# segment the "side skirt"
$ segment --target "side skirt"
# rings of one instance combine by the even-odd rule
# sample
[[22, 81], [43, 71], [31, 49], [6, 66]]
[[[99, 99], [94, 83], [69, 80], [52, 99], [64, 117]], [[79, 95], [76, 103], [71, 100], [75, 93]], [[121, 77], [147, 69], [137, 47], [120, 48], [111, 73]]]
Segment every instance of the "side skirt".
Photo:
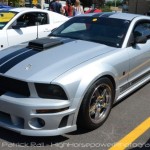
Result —
[[150, 81], [150, 71], [147, 72], [139, 77], [135, 79], [120, 87], [120, 93], [121, 93], [117, 99], [116, 102], [120, 100], [124, 97], [126, 96], [135, 90], [139, 88], [146, 83]]

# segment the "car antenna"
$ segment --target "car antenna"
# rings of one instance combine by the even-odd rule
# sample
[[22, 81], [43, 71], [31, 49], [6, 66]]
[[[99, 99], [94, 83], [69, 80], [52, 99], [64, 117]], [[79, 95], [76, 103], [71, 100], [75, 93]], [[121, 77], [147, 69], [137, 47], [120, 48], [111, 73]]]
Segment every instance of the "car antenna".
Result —
[[37, 38], [36, 39], [40, 38], [38, 37], [39, 35], [38, 34], [38, 30], [39, 22], [36, 22], [37, 28]]

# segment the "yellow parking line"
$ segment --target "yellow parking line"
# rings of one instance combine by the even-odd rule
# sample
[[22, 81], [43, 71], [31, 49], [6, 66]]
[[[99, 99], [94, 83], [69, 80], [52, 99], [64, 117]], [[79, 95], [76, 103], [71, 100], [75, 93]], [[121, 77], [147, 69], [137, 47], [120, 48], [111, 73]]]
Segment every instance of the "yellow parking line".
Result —
[[150, 117], [147, 119], [139, 125], [127, 135], [118, 142], [113, 146], [108, 150], [124, 150], [139, 137], [145, 132], [149, 129], [150, 129]]

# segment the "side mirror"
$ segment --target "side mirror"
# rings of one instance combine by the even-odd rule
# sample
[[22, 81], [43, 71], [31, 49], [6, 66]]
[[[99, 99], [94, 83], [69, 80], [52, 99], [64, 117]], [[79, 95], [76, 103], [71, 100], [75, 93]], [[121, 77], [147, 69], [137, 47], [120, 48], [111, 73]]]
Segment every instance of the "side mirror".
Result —
[[17, 24], [13, 25], [12, 26], [13, 29], [19, 29], [25, 27], [26, 27], [26, 23], [24, 22], [18, 22]]
[[130, 40], [129, 45], [135, 46], [133, 45], [140, 43], [138, 44], [143, 44], [147, 42], [147, 37], [145, 36], [138, 36], [136, 37], [132, 34], [130, 37], [130, 38], [129, 42]]
[[147, 42], [147, 37], [145, 36], [140, 36], [135, 38], [135, 43], [139, 43], [143, 44]]

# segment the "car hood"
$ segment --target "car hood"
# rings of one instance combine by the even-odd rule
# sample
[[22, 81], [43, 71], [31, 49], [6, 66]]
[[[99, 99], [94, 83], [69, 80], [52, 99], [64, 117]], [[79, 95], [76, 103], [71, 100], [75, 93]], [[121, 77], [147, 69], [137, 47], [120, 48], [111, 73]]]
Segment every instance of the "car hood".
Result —
[[44, 83], [51, 82], [51, 81], [67, 71], [79, 65], [84, 62], [89, 60], [100, 55], [107, 53], [117, 48], [111, 47], [97, 43], [87, 41], [79, 40], [70, 40], [61, 38], [62, 41], [66, 41], [59, 45], [53, 46], [44, 50], [35, 52], [36, 48], [29, 48], [26, 44], [24, 45], [15, 46], [6, 50], [3, 50], [0, 54], [0, 74], [13, 78], [14, 78], [30, 82], [39, 82]]

